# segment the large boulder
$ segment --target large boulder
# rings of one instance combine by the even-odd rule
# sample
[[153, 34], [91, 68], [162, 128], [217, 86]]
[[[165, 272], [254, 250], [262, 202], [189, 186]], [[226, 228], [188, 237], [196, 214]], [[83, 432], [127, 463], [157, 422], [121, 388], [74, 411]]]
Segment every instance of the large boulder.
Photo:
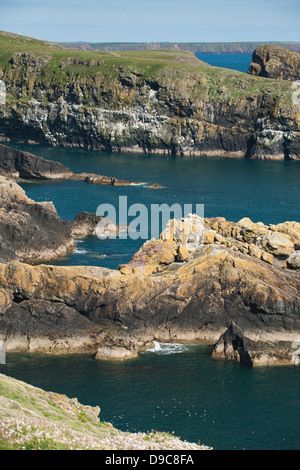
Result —
[[300, 54], [279, 46], [268, 45], [266, 46], [262, 46], [258, 48], [253, 52], [252, 59], [248, 72], [250, 74], [273, 79], [277, 79], [295, 81], [300, 79]]
[[261, 242], [262, 246], [266, 251], [279, 258], [285, 259], [293, 253], [294, 249], [294, 244], [289, 236], [283, 233], [271, 231], [262, 236]]
[[125, 229], [125, 227], [117, 225], [107, 218], [103, 216], [98, 216], [97, 214], [84, 211], [78, 213], [74, 220], [73, 220], [71, 228], [73, 237], [76, 238], [83, 238], [87, 236], [97, 236], [100, 238], [109, 238], [107, 237], [115, 238], [119, 234], [120, 230]]
[[293, 253], [287, 260], [287, 266], [292, 269], [300, 269], [300, 251]]
[[246, 337], [242, 330], [235, 322], [231, 322], [227, 330], [222, 334], [217, 342], [214, 346], [212, 353], [212, 357], [237, 361], [244, 364], [252, 366], [257, 365], [266, 365], [279, 363], [284, 364], [293, 364], [293, 351], [291, 342], [278, 342], [278, 343], [259, 341]]

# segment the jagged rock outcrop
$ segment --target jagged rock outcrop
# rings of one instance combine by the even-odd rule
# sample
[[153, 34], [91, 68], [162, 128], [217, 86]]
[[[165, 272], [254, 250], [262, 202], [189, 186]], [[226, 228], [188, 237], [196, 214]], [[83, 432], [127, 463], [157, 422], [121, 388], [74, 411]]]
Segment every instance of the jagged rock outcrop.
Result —
[[119, 234], [121, 230], [125, 230], [127, 228], [114, 223], [110, 220], [105, 217], [83, 211], [78, 213], [71, 225], [71, 233], [74, 238], [83, 238], [89, 236], [96, 236], [106, 238], [111, 238], [115, 237]]
[[[128, 265], [122, 266], [117, 270], [94, 267], [31, 266], [16, 262], [0, 265], [0, 334], [6, 343], [7, 350], [56, 352], [74, 352], [79, 351], [92, 353], [99, 359], [123, 359], [136, 356], [139, 351], [149, 347], [153, 341], [172, 342], [203, 342], [214, 346], [233, 321], [238, 325], [247, 341], [257, 343], [263, 356], [260, 361], [252, 361], [254, 365], [261, 363], [291, 363], [290, 351], [292, 342], [299, 338], [300, 318], [300, 270], [292, 269], [286, 261], [291, 257], [265, 242], [265, 237], [274, 233], [286, 235], [287, 227], [293, 226], [293, 235], [289, 238], [295, 249], [299, 246], [300, 224], [288, 222], [274, 226], [253, 223], [246, 218], [235, 224], [219, 217], [218, 219], [205, 219], [203, 242], [198, 247], [192, 246], [176, 232], [176, 237], [171, 239], [165, 235], [172, 232], [168, 228], [157, 244], [155, 240], [146, 243]], [[253, 360], [254, 346], [246, 348]], [[279, 344], [282, 355], [274, 353]], [[192, 215], [187, 221], [188, 227], [193, 219]]]
[[61, 179], [70, 179], [81, 180], [91, 184], [125, 186], [138, 183], [132, 182], [109, 176], [90, 173], [74, 173], [67, 167], [58, 162], [45, 159], [28, 152], [23, 151], [12, 147], [0, 144], [0, 174], [9, 177], [23, 180], [32, 179], [44, 180]]
[[[1, 204], [0, 215], [0, 262], [6, 262], [17, 260], [29, 263], [36, 263], [53, 259], [65, 255], [73, 250], [76, 246], [76, 239], [82, 238], [93, 235], [100, 238], [117, 237], [120, 232], [128, 227], [117, 225], [105, 217], [99, 216], [93, 213], [80, 212], [72, 222], [60, 219], [52, 202], [36, 202], [27, 197], [25, 191], [16, 183], [0, 175], [0, 200]], [[46, 175], [41, 166], [33, 165], [37, 170], [33, 173], [43, 179]], [[33, 172], [31, 164], [27, 174]], [[66, 173], [58, 173], [61, 175]]]
[[293, 343], [281, 341], [274, 343], [252, 340], [245, 336], [241, 328], [232, 321], [228, 328], [221, 336], [215, 345], [212, 352], [212, 357], [237, 361], [250, 366], [261, 365], [284, 364], [289, 364], [293, 363]]
[[60, 163], [42, 158], [27, 152], [22, 151], [18, 149], [0, 144], [0, 172], [4, 175], [12, 178], [29, 179], [68, 179], [72, 177], [73, 172]]
[[295, 81], [300, 79], [300, 54], [280, 46], [270, 45], [262, 46], [258, 48], [253, 52], [252, 59], [248, 72], [248, 74], [275, 79]]
[[16, 259], [34, 263], [43, 260], [49, 260], [64, 255], [72, 250], [75, 246], [75, 242], [71, 234], [71, 226], [70, 222], [62, 220], [58, 215], [52, 202], [42, 202], [38, 203], [28, 198], [24, 190], [18, 185], [0, 176], [0, 199], [1, 203], [0, 216], [0, 260], [6, 262]]
[[[27, 52], [17, 52], [10, 57], [3, 57], [0, 77], [6, 88], [6, 103], [0, 107], [0, 132], [8, 139], [19, 141], [34, 141], [42, 144], [114, 151], [175, 154], [180, 155], [217, 155], [256, 158], [298, 159], [300, 146], [299, 129], [299, 107], [293, 104], [291, 98], [293, 91], [289, 83], [279, 81], [271, 82], [242, 73], [211, 67], [197, 60], [191, 53], [180, 51], [145, 51], [141, 57], [129, 52], [116, 54], [104, 53], [100, 56], [85, 52], [82, 57], [74, 56], [68, 51], [58, 50], [41, 44], [42, 58], [24, 42]], [[0, 34], [0, 51], [4, 39]]]

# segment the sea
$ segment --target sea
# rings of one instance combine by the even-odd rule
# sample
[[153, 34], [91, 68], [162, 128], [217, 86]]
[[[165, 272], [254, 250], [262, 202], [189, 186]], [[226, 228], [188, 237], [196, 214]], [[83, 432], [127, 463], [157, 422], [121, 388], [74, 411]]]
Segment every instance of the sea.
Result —
[[247, 73], [250, 64], [252, 60], [252, 54], [208, 54], [210, 53], [204, 54], [197, 54], [196, 52], [195, 56], [202, 61], [207, 63], [212, 66], [220, 67], [234, 70], [242, 72]]
[[[128, 361], [112, 363], [97, 361], [91, 356], [82, 354], [54, 356], [35, 354], [7, 353], [6, 365], [0, 365], [0, 372], [47, 390], [78, 398], [81, 403], [101, 407], [100, 419], [111, 423], [121, 430], [133, 432], [153, 430], [171, 432], [185, 440], [210, 446], [217, 450], [300, 450], [300, 400], [300, 368], [294, 365], [251, 368], [234, 362], [211, 358], [211, 347], [202, 345], [162, 344], [156, 343], [155, 347]], [[289, 220], [300, 222], [299, 206], [300, 196], [300, 164], [294, 161], [266, 161], [235, 159], [216, 157], [183, 157], [100, 152], [15, 144], [15, 146], [49, 159], [59, 161], [75, 172], [92, 172], [131, 180], [142, 184], [122, 187], [91, 185], [81, 181], [26, 182], [21, 184], [29, 197], [37, 201], [53, 201], [60, 217], [72, 221], [79, 211], [95, 212], [104, 203], [118, 208], [120, 197], [126, 198], [128, 207], [138, 203], [146, 207], [149, 215], [154, 204], [202, 205], [205, 217], [222, 217], [235, 222], [246, 216], [254, 221], [274, 224]], [[77, 241], [75, 252], [49, 264], [64, 265], [94, 265], [114, 269], [128, 261], [144, 242], [144, 238], [107, 239], [89, 238]], [[212, 65], [226, 67], [245, 72], [250, 62], [242, 55], [214, 56], [206, 54], [199, 57]], [[154, 182], [161, 184], [159, 189], [148, 188]]]

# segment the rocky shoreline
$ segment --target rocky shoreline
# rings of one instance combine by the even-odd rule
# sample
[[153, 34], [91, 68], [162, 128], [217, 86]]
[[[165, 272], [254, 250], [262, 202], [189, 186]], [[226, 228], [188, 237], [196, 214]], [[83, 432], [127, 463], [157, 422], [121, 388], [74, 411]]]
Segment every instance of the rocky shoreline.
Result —
[[[1, 257], [7, 256], [0, 265], [0, 335], [8, 351], [39, 352], [52, 354], [86, 352], [101, 360], [121, 360], [136, 357], [139, 352], [153, 346], [153, 341], [164, 342], [205, 343], [214, 347], [212, 356], [238, 360], [253, 365], [293, 363], [293, 347], [299, 339], [300, 323], [299, 295], [300, 291], [300, 223], [292, 222], [266, 226], [245, 218], [235, 224], [222, 218], [200, 220], [204, 231], [195, 233], [192, 228], [198, 225], [196, 216], [192, 215], [183, 220], [171, 220], [158, 240], [148, 240], [129, 263], [114, 270], [98, 267], [82, 267], [39, 265], [26, 264], [22, 260], [29, 255], [19, 248], [10, 256], [2, 240]], [[92, 214], [81, 213], [73, 223], [59, 220], [52, 204], [27, 201], [25, 193], [16, 183], [1, 181], [2, 194], [6, 196], [7, 216], [12, 220], [12, 212], [32, 206], [42, 208], [66, 229], [66, 240], [74, 243], [74, 236], [84, 236], [92, 234], [97, 221]], [[27, 230], [24, 224], [17, 231], [23, 235]], [[37, 250], [36, 240], [32, 237], [33, 249]], [[2, 220], [3, 228], [12, 222]], [[54, 242], [52, 235], [49, 231], [49, 244]], [[232, 333], [232, 322], [237, 326]], [[43, 229], [47, 229], [43, 217]], [[26, 250], [31, 246], [25, 242]]]
[[96, 235], [105, 237], [115, 235], [127, 228], [115, 224], [106, 218], [92, 213], [80, 212], [72, 222], [60, 219], [52, 202], [36, 202], [28, 198], [25, 192], [17, 183], [0, 176], [0, 198], [1, 202], [0, 219], [0, 262], [6, 262], [17, 260], [34, 264], [64, 256], [76, 249], [76, 240], [87, 236]]
[[[252, 366], [271, 364], [295, 364], [295, 348], [299, 344], [300, 315], [300, 224], [292, 221], [267, 226], [244, 218], [236, 223], [220, 218], [198, 220], [193, 214], [182, 220], [171, 220], [158, 240], [148, 240], [129, 262], [115, 270], [98, 267], [51, 266], [39, 264], [66, 254], [76, 247], [76, 238], [95, 235], [101, 217], [81, 211], [72, 222], [61, 220], [51, 202], [38, 203], [28, 198], [23, 190], [14, 180], [79, 179], [89, 184], [128, 185], [132, 182], [108, 176], [86, 173], [76, 174], [62, 165], [0, 144], [0, 339], [4, 341], [7, 351], [40, 352], [51, 354], [86, 352], [101, 360], [125, 360], [152, 346], [154, 341], [163, 342], [204, 343], [211, 345], [213, 357], [240, 361]], [[37, 41], [41, 57], [32, 52], [15, 52], [9, 60], [2, 57], [0, 72], [2, 100], [0, 110], [0, 130], [7, 140], [30, 140], [51, 145], [122, 151], [170, 153], [174, 155], [214, 155], [271, 159], [299, 159], [299, 107], [291, 102], [293, 90], [289, 81], [266, 79], [210, 67], [188, 53], [159, 52], [137, 58], [133, 64], [130, 56], [122, 56], [127, 66], [111, 61], [111, 56], [63, 57], [61, 48]], [[105, 219], [101, 229], [107, 234], [125, 229]], [[0, 34], [0, 42], [9, 41], [14, 42], [14, 37]], [[155, 189], [160, 186], [154, 183], [150, 187]], [[87, 66], [92, 73], [86, 75]]]
[[19, 181], [34, 180], [63, 180], [67, 179], [80, 180], [90, 184], [121, 186], [127, 186], [133, 184], [142, 184], [139, 182], [134, 182], [117, 178], [112, 176], [108, 176], [90, 173], [75, 173], [65, 166], [58, 162], [45, 159], [34, 154], [17, 149], [13, 147], [0, 144], [0, 174], [8, 178], [13, 178]]

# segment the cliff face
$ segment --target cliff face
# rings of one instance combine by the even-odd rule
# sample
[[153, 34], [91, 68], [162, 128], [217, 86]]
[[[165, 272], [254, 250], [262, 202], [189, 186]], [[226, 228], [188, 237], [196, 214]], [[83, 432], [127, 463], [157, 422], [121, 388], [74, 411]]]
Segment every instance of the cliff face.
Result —
[[295, 81], [300, 79], [300, 54], [279, 46], [263, 46], [258, 48], [253, 52], [252, 61], [250, 65], [248, 74], [275, 79]]
[[0, 57], [0, 78], [6, 86], [6, 103], [0, 107], [0, 132], [7, 138], [20, 141], [33, 141], [45, 144], [117, 151], [167, 153], [182, 155], [213, 155], [244, 156], [256, 158], [299, 158], [299, 108], [292, 103], [292, 90], [289, 83], [270, 82], [237, 72], [208, 66], [195, 58], [191, 53], [179, 51], [111, 52], [97, 52], [67, 51], [58, 47], [24, 40], [22, 45], [16, 44], [15, 39], [0, 36], [0, 46], [8, 43], [11, 54]]

